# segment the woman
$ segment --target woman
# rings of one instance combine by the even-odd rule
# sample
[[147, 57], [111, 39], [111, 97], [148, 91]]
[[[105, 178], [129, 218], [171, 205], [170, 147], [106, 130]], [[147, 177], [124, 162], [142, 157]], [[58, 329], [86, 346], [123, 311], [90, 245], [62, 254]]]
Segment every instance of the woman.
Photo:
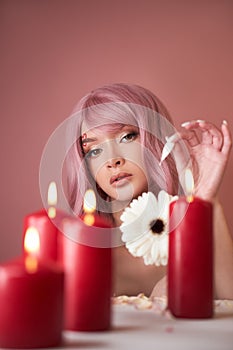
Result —
[[[181, 194], [183, 190], [183, 179], [184, 169], [188, 166], [192, 166], [195, 183], [195, 195], [214, 203], [215, 280], [215, 298], [233, 298], [233, 242], [227, 226], [221, 206], [217, 198], [218, 192], [231, 150], [231, 136], [227, 123], [223, 122], [220, 129], [209, 123], [202, 121], [191, 121], [184, 124], [182, 130], [177, 134], [167, 110], [160, 100], [148, 90], [136, 85], [120, 84], [113, 84], [96, 89], [86, 96], [79, 102], [74, 111], [77, 116], [71, 125], [70, 132], [75, 133], [77, 142], [73, 144], [67, 157], [68, 191], [70, 204], [76, 215], [81, 213], [83, 195], [88, 188], [94, 188], [97, 198], [97, 209], [100, 214], [109, 217], [116, 228], [121, 225], [121, 214], [131, 201], [144, 192], [152, 191], [156, 196], [161, 189], [165, 190], [171, 195]], [[159, 295], [165, 293], [166, 287], [166, 267], [145, 266], [141, 259], [132, 257], [123, 245], [114, 249], [115, 265], [116, 269], [114, 290], [116, 294], [135, 294], [142, 292], [149, 295], [154, 287], [153, 295]], [[173, 156], [170, 155], [160, 164], [162, 152], [166, 139], [175, 133], [179, 136], [174, 138], [174, 146]], [[164, 278], [157, 284], [162, 277]]]

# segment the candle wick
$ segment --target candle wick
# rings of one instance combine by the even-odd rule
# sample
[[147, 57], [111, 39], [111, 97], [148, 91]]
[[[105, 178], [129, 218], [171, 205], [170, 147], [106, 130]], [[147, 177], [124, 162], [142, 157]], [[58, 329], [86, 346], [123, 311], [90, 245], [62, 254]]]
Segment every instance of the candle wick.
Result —
[[90, 213], [86, 214], [85, 213], [83, 220], [85, 224], [89, 226], [93, 226], [94, 222], [95, 222], [95, 218], [93, 214], [88, 214]]
[[48, 208], [48, 214], [49, 218], [53, 219], [54, 218], [56, 217], [56, 208], [51, 206], [51, 207]]
[[193, 202], [194, 198], [192, 194], [188, 194], [186, 198], [187, 202], [189, 203]]

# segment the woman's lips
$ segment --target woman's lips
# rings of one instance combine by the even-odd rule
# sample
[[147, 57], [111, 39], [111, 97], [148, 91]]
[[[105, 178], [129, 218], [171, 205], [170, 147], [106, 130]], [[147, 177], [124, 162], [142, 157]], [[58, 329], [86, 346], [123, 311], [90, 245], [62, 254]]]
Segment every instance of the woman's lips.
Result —
[[110, 184], [113, 185], [111, 184], [116, 184], [116, 185], [122, 182], [122, 180], [126, 180], [132, 176], [132, 174], [127, 173], [123, 172], [121, 172], [115, 175], [110, 178]]

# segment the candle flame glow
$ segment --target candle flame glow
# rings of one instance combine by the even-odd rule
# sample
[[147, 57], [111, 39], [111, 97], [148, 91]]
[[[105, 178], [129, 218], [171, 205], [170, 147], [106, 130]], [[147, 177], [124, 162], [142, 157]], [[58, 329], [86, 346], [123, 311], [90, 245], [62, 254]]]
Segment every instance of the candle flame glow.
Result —
[[96, 197], [94, 191], [90, 189], [91, 190], [87, 190], [84, 197], [84, 203], [83, 207], [84, 211], [86, 214], [90, 214], [94, 212], [96, 209]]
[[24, 248], [26, 252], [33, 255], [34, 254], [39, 252], [40, 246], [39, 232], [38, 231], [35, 227], [29, 227], [26, 231], [24, 241]]
[[193, 177], [192, 172], [188, 167], [185, 171], [185, 186], [187, 194], [187, 200], [188, 202], [192, 202], [193, 200], [194, 181]]
[[95, 220], [94, 215], [90, 214], [85, 214], [85, 215], [83, 220], [86, 225], [92, 226], [94, 224]]
[[48, 205], [53, 206], [57, 204], [57, 189], [56, 184], [54, 181], [50, 183], [48, 190]]
[[48, 211], [48, 216], [51, 218], [55, 218], [56, 216], [56, 208], [53, 206], [56, 206], [57, 202], [57, 187], [55, 182], [54, 181], [50, 183], [48, 190], [48, 197], [47, 201], [49, 206]]
[[95, 220], [95, 218], [93, 214], [95, 212], [96, 208], [96, 197], [94, 191], [90, 189], [91, 190], [87, 190], [84, 197], [84, 203], [83, 207], [85, 214], [83, 220], [85, 224], [91, 226], [94, 224]]
[[35, 273], [37, 271], [38, 267], [38, 261], [35, 257], [27, 256], [25, 259], [25, 267], [28, 273]]

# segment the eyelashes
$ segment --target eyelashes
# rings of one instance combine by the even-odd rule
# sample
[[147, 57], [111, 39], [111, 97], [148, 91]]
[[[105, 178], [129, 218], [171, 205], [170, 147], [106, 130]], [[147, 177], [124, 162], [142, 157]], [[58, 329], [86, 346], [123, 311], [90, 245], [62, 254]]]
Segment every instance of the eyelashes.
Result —
[[100, 155], [103, 151], [103, 149], [99, 148], [95, 149], [93, 149], [87, 152], [86, 155], [87, 158], [95, 158]]
[[[130, 143], [137, 139], [139, 135], [139, 132], [133, 131], [134, 132], [129, 132], [124, 135], [119, 139], [118, 138], [115, 140], [119, 140], [119, 144], [125, 144]], [[101, 155], [103, 153], [104, 147], [99, 147], [96, 145], [97, 147], [95, 148], [93, 148], [86, 152], [85, 157], [88, 159], [94, 159]]]
[[121, 138], [120, 142], [126, 143], [134, 141], [139, 135], [139, 133], [137, 132], [131, 132], [129, 133], [128, 133]]

